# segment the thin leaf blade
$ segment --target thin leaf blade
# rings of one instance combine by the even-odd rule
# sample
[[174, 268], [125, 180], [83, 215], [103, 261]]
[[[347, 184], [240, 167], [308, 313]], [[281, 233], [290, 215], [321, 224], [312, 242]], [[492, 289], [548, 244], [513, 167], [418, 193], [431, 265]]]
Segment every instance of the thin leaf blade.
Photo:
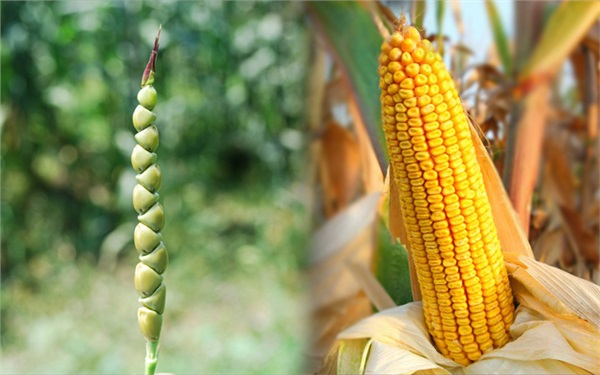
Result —
[[425, 15], [426, 9], [426, 5], [427, 5], [426, 1], [417, 1], [412, 3], [412, 7], [413, 13], [412, 17], [411, 17], [414, 23], [414, 25], [417, 29], [422, 30], [423, 28], [423, 23]]
[[491, 25], [497, 51], [500, 57], [505, 72], [509, 77], [512, 73], [512, 57], [507, 36], [500, 17], [499, 13], [493, 0], [486, 0], [485, 2], [487, 14]]
[[552, 74], [565, 60], [585, 35], [594, 22], [600, 17], [600, 3], [596, 2], [576, 1], [568, 1], [562, 3], [556, 11], [552, 14], [545, 27], [541, 39], [524, 68], [521, 74], [521, 79], [544, 73]]
[[390, 296], [396, 305], [402, 305], [413, 301], [412, 297], [410, 275], [408, 263], [408, 254], [404, 247], [392, 240], [387, 229], [383, 223], [380, 226], [378, 251], [376, 251], [374, 262], [375, 274], [380, 283]]
[[445, 0], [438, 0], [437, 3], [436, 13], [437, 33], [438, 37], [437, 38], [437, 49], [440, 54], [444, 55], [443, 32], [443, 23], [446, 6]]

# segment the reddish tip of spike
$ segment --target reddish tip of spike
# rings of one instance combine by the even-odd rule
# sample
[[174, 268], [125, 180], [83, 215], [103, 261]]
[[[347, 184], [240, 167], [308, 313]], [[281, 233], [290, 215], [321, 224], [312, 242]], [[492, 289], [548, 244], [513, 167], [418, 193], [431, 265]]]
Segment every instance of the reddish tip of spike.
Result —
[[[159, 46], [159, 40], [162, 28], [160, 24], [158, 33], [155, 39], [154, 46], [152, 51], [148, 62], [143, 74], [141, 85], [142, 87], [148, 84], [153, 83], [153, 76], [156, 71], [155, 65], [156, 63], [157, 54]], [[152, 79], [150, 80], [151, 75]]]

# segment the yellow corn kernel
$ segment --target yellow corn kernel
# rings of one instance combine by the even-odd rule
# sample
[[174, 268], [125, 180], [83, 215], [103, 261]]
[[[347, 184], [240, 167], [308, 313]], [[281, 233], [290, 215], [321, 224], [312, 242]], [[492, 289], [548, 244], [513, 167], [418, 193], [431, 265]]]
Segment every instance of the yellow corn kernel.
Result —
[[401, 43], [401, 49], [405, 52], [410, 52], [415, 48], [416, 44], [414, 40], [410, 39], [404, 39]]
[[[393, 74], [393, 81], [396, 83], [400, 83], [404, 80], [406, 79], [406, 75], [403, 71], [399, 70], [400, 71], [395, 71]], [[395, 61], [394, 63], [396, 63]]]
[[[402, 56], [402, 51], [398, 48], [394, 48], [390, 50], [388, 57], [392, 62], [396, 62], [396, 61], [400, 60], [401, 54]], [[389, 69], [390, 68], [388, 64], [388, 71]]]

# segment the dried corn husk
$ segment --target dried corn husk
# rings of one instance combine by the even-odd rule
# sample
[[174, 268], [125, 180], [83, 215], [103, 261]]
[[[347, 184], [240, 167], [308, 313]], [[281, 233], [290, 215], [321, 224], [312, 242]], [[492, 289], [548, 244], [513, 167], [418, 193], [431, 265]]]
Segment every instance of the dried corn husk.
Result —
[[[334, 365], [337, 374], [422, 374], [426, 373], [445, 374], [574, 374], [600, 373], [600, 330], [597, 324], [598, 313], [590, 309], [600, 306], [600, 287], [554, 268], [523, 256], [518, 256], [506, 262], [512, 278], [513, 291], [521, 304], [516, 311], [516, 319], [510, 330], [512, 341], [502, 348], [487, 353], [478, 361], [465, 368], [442, 356], [429, 338], [423, 317], [422, 303], [416, 302], [386, 310], [366, 318], [338, 335], [338, 343], [327, 356], [321, 373], [329, 373]], [[360, 344], [362, 351], [356, 348]]]
[[[364, 292], [364, 282], [357, 276], [357, 272], [363, 272], [362, 265], [369, 264], [374, 246], [377, 212], [381, 197], [381, 192], [376, 192], [365, 196], [330, 219], [314, 234], [311, 246], [311, 267], [308, 274], [313, 296], [310, 313], [312, 318], [313, 342], [309, 355], [314, 356], [317, 360], [325, 354], [339, 332], [372, 313], [371, 302], [374, 298], [367, 298]], [[385, 298], [389, 296], [384, 292]]]
[[[416, 302], [385, 310], [364, 319], [340, 333], [335, 343], [325, 358], [319, 373], [356, 374], [575, 374], [600, 373], [600, 287], [555, 268], [534, 260], [530, 246], [524, 234], [492, 162], [478, 136], [473, 132], [473, 138], [490, 200], [515, 298], [519, 303], [514, 324], [510, 327], [511, 341], [505, 347], [488, 352], [478, 361], [465, 368], [439, 354], [430, 338], [423, 318], [422, 303]], [[390, 221], [390, 231], [395, 234], [399, 232]], [[393, 205], [389, 213], [393, 215]]]

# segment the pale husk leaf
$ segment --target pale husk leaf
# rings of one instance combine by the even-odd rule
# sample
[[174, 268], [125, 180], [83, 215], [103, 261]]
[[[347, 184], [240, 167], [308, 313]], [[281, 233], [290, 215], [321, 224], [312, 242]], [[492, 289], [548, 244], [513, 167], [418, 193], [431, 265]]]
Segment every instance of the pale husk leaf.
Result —
[[495, 167], [473, 125], [471, 125], [471, 137], [475, 147], [477, 159], [482, 173], [487, 195], [489, 199], [503, 254], [510, 252], [534, 258], [532, 250], [527, 238], [520, 224], [513, 207]]
[[351, 241], [337, 253], [313, 266], [309, 271], [309, 276], [313, 292], [313, 298], [311, 302], [311, 307], [316, 310], [335, 303], [352, 296], [361, 290], [360, 284], [347, 266], [347, 261], [365, 262], [367, 265], [370, 261], [371, 253], [373, 245], [373, 233], [370, 228], [366, 228], [357, 234], [355, 234]]
[[503, 347], [486, 354], [478, 361], [466, 367], [462, 367], [440, 355], [429, 339], [423, 318], [422, 305], [419, 301], [378, 313], [361, 321], [338, 336], [342, 340], [359, 340], [372, 337], [373, 341], [364, 374], [404, 374], [421, 373], [428, 369], [430, 373], [443, 374], [576, 374], [597, 373], [600, 369], [595, 356], [577, 351], [565, 337], [554, 321], [547, 320], [540, 314], [524, 306], [518, 308], [515, 322], [511, 328], [511, 334], [513, 341]]
[[340, 348], [338, 353], [337, 370], [337, 374], [361, 374], [365, 372], [365, 368], [372, 340], [366, 339], [361, 340], [342, 340], [340, 343]]
[[325, 354], [339, 332], [372, 312], [370, 301], [361, 290], [366, 288], [356, 276], [356, 272], [351, 270], [350, 264], [370, 264], [375, 241], [376, 227], [375, 222], [381, 193], [377, 192], [364, 197], [329, 220], [319, 229], [313, 238], [311, 257], [312, 264], [309, 273], [312, 295], [311, 306], [312, 325], [314, 342], [311, 348], [311, 355], [321, 356]]
[[430, 373], [441, 374], [450, 374], [450, 372], [415, 354], [409, 351], [389, 345], [381, 343], [377, 341], [373, 341], [371, 347], [369, 358], [377, 358], [378, 360], [371, 360], [367, 362], [364, 374], [376, 374], [425, 373], [428, 369]]
[[501, 348], [485, 354], [480, 360], [466, 367], [462, 367], [438, 353], [430, 339], [423, 318], [422, 304], [417, 302], [386, 310], [362, 320], [337, 336], [339, 340], [373, 339], [364, 373], [396, 374], [404, 373], [501, 374], [575, 374], [600, 373], [600, 331], [596, 325], [597, 314], [593, 308], [600, 305], [600, 287], [584, 281], [564, 272], [521, 255], [506, 253], [507, 267], [511, 276], [511, 286], [520, 305], [516, 312], [515, 323], [510, 327], [511, 342]]
[[311, 252], [312, 264], [309, 274], [314, 296], [311, 308], [317, 310], [355, 295], [360, 291], [360, 285], [347, 267], [347, 261], [354, 261], [365, 264], [369, 264], [374, 240], [373, 224], [376, 216], [380, 193], [374, 193], [364, 197], [326, 222], [314, 235]]
[[361, 288], [366, 294], [369, 299], [378, 310], [384, 310], [397, 306], [392, 299], [375, 277], [371, 271], [363, 264], [355, 262], [348, 262], [347, 265], [350, 271], [354, 276]]
[[335, 254], [346, 246], [359, 233], [370, 224], [372, 224], [377, 212], [377, 207], [381, 194], [380, 190], [363, 197], [355, 203], [326, 222], [313, 236], [311, 247], [311, 263], [316, 264], [322, 261], [326, 258]]
[[409, 352], [426, 359], [432, 363], [429, 368], [436, 368], [441, 366], [454, 367], [459, 365], [441, 355], [435, 348], [429, 339], [429, 335], [423, 318], [422, 303], [417, 302], [386, 310], [374, 315], [370, 316], [344, 331], [337, 338], [345, 340], [371, 338], [376, 342]]
[[552, 266], [526, 258], [520, 256], [520, 260], [528, 267], [528, 273], [539, 282], [554, 296], [559, 296], [561, 301], [572, 310], [581, 318], [594, 325], [596, 329], [600, 329], [600, 287], [590, 282], [574, 276], [564, 271]]

